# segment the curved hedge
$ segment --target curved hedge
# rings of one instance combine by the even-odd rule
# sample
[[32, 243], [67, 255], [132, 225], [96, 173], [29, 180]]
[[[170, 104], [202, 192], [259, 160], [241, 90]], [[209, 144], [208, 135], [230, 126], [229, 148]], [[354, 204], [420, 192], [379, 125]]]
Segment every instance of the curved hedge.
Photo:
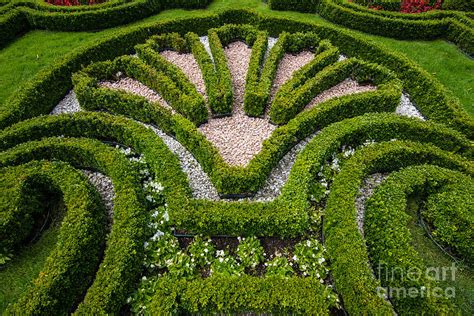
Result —
[[[378, 262], [378, 267], [374, 270], [384, 286], [397, 289], [414, 287], [418, 289], [424, 288], [431, 289], [435, 282], [427, 277], [425, 273], [421, 273], [418, 277], [408, 278], [409, 271], [426, 271], [422, 258], [413, 247], [413, 241], [408, 226], [411, 216], [406, 213], [407, 205], [407, 198], [414, 195], [419, 196], [431, 195], [447, 185], [455, 183], [460, 184], [465, 188], [474, 187], [472, 178], [459, 172], [428, 165], [409, 167], [390, 175], [367, 201], [364, 230], [371, 263], [374, 265]], [[429, 302], [418, 297], [398, 297], [393, 293], [391, 299], [399, 313], [417, 313], [421, 309], [435, 313], [442, 312], [436, 307], [432, 306]], [[470, 210], [465, 211], [464, 220], [458, 217], [466, 206], [466, 200], [450, 205], [451, 210], [459, 210], [448, 215], [441, 221], [448, 221], [453, 218], [458, 218], [459, 228], [467, 236], [465, 240], [459, 238], [460, 245], [472, 244], [472, 228], [473, 221], [469, 222], [466, 217]], [[450, 190], [449, 194], [456, 194], [457, 190]], [[388, 271], [390, 277], [384, 277]], [[430, 214], [429, 207], [425, 213]], [[442, 208], [443, 204], [437, 207]]]
[[133, 22], [167, 9], [178, 8], [192, 9], [193, 8], [202, 8], [208, 5], [212, 0], [183, 0], [161, 1], [139, 0], [128, 1], [120, 0], [115, 0], [92, 6], [64, 7], [59, 7], [36, 1], [23, 1], [9, 2], [1, 8], [3, 14], [0, 18], [0, 47], [7, 45], [10, 41], [14, 39], [20, 34], [29, 30], [42, 29], [57, 31], [90, 31], [114, 27]]
[[54, 159], [64, 161], [76, 166], [99, 171], [112, 179], [116, 195], [114, 202], [114, 222], [108, 239], [104, 256], [95, 277], [94, 281], [87, 291], [85, 298], [78, 308], [79, 312], [109, 313], [117, 311], [125, 300], [138, 276], [140, 262], [143, 254], [144, 230], [146, 217], [144, 213], [144, 200], [143, 193], [138, 182], [138, 176], [125, 157], [111, 148], [97, 141], [85, 139], [46, 138], [40, 141], [34, 141], [21, 144], [0, 154], [0, 165], [5, 166], [22, 164], [37, 159]]
[[[416, 14], [405, 14], [396, 12], [373, 10], [363, 6], [344, 0], [306, 0], [298, 1], [298, 4], [292, 3], [295, 1], [277, 0], [271, 0], [269, 3], [270, 8], [278, 10], [293, 10], [305, 12], [317, 12], [324, 18], [332, 22], [354, 29], [372, 34], [401, 39], [414, 39], [431, 40], [437, 38], [443, 38], [454, 43], [461, 49], [471, 56], [474, 55], [474, 24], [467, 14], [459, 11], [434, 11]], [[456, 9], [449, 5], [445, 8]]]
[[33, 162], [15, 167], [2, 167], [1, 177], [2, 195], [0, 233], [2, 244], [7, 241], [22, 241], [31, 228], [31, 218], [34, 214], [25, 214], [29, 207], [36, 204], [30, 204], [34, 195], [22, 196], [42, 189], [49, 191], [56, 191], [60, 192], [67, 210], [60, 229], [57, 244], [48, 257], [39, 275], [21, 296], [15, 304], [8, 307], [5, 314], [46, 314], [65, 313], [82, 298], [82, 295], [94, 278], [105, 241], [105, 211], [98, 195], [85, 176], [66, 164], [57, 162]]

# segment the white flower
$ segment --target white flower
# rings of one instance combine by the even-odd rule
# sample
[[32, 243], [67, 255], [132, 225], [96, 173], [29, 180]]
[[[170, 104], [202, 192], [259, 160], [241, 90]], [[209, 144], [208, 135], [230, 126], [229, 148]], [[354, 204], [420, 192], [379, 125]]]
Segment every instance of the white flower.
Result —
[[219, 259], [219, 263], [220, 261], [222, 263], [224, 260], [224, 258], [220, 257]]
[[166, 220], [164, 221], [169, 221], [169, 215], [167, 211], [166, 210], [163, 216], [163, 218]]

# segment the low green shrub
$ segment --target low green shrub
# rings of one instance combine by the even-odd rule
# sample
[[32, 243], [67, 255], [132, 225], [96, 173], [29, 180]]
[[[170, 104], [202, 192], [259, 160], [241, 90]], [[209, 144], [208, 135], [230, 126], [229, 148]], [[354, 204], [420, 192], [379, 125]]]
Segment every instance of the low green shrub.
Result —
[[[466, 185], [472, 184], [472, 179], [458, 172], [427, 165], [404, 168], [398, 172], [391, 174], [367, 201], [364, 222], [364, 231], [371, 262], [378, 277], [385, 288], [406, 289], [415, 288], [422, 293], [423, 289], [430, 292], [437, 283], [426, 276], [426, 268], [421, 257], [416, 251], [412, 244], [412, 237], [408, 227], [411, 216], [406, 213], [408, 197], [414, 195], [420, 196], [429, 195], [450, 182], [462, 182]], [[434, 313], [441, 313], [446, 306], [446, 302], [440, 302], [429, 295], [417, 295], [416, 297], [400, 295], [396, 292], [387, 293], [399, 313], [417, 313], [421, 311], [430, 311]], [[451, 205], [451, 209], [457, 209], [465, 203]], [[411, 271], [419, 271], [418, 276], [410, 276]], [[457, 217], [452, 213], [448, 218]], [[460, 227], [465, 227], [470, 224], [466, 223]]]
[[34, 161], [17, 167], [2, 167], [2, 191], [9, 195], [2, 195], [2, 218], [0, 222], [0, 235], [3, 241], [22, 241], [31, 228], [34, 214], [27, 211], [33, 206], [42, 206], [31, 202], [35, 200], [35, 196], [25, 196], [23, 194], [38, 193], [42, 190], [49, 192], [60, 192], [67, 210], [60, 229], [57, 245], [48, 257], [40, 274], [14, 304], [7, 308], [6, 314], [49, 314], [66, 313], [72, 306], [76, 304], [93, 279], [105, 241], [105, 210], [98, 194], [84, 175], [64, 163], [56, 162], [51, 163]]
[[165, 277], [156, 279], [155, 284], [156, 292], [147, 311], [151, 313], [174, 313], [178, 312], [191, 313], [203, 312], [210, 313], [227, 313], [246, 312], [288, 314], [320, 315], [327, 314], [331, 306], [328, 297], [330, 291], [316, 279], [308, 278], [255, 277], [245, 275], [236, 277], [215, 276], [203, 279], [198, 279], [191, 281], [170, 279]]
[[444, 0], [442, 5], [443, 9], [451, 10], [455, 10], [468, 11], [473, 12], [474, 10], [474, 1], [470, 0]]
[[[110, 147], [95, 140], [81, 139], [46, 138], [40, 141], [33, 141], [22, 144], [10, 150], [2, 152], [0, 156], [0, 165], [5, 166], [22, 164], [32, 160], [45, 159], [49, 160], [53, 159], [67, 162], [75, 166], [95, 170], [107, 175], [112, 179], [116, 196], [114, 202], [114, 222], [108, 238], [104, 256], [93, 281], [92, 285], [88, 284], [88, 289], [83, 302], [78, 306], [78, 312], [110, 313], [118, 311], [129, 294], [138, 276], [143, 255], [144, 230], [146, 225], [143, 191], [138, 180], [138, 172], [132, 168], [127, 158]], [[66, 281], [60, 282], [56, 290], [66, 292], [67, 287], [75, 287], [73, 283]], [[44, 297], [36, 297], [41, 304], [48, 304], [49, 300]], [[25, 305], [33, 298], [29, 297], [29, 300], [25, 299]], [[74, 269], [78, 269], [77, 264], [73, 264]], [[84, 255], [88, 254], [87, 250], [83, 251]], [[73, 258], [78, 257], [75, 252]], [[45, 284], [47, 292], [49, 287]], [[54, 275], [44, 276], [48, 278]], [[60, 302], [50, 302], [56, 304]], [[71, 306], [67, 306], [68, 311]]]

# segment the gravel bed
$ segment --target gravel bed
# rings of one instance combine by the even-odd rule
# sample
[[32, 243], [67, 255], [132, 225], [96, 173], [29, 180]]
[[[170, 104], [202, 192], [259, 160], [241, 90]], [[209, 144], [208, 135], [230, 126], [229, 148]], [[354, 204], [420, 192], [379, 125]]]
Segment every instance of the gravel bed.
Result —
[[263, 187], [257, 192], [255, 196], [248, 200], [257, 201], [270, 201], [276, 198], [280, 195], [282, 187], [286, 184], [291, 170], [296, 160], [298, 154], [303, 150], [310, 140], [316, 136], [320, 132], [318, 132], [301, 141], [301, 142], [294, 146], [278, 163], [273, 169], [269, 175]]
[[399, 106], [396, 109], [395, 113], [396, 113], [400, 115], [411, 117], [415, 117], [423, 121], [427, 120], [424, 117], [418, 110], [415, 106], [410, 99], [410, 96], [406, 93], [402, 93]]
[[285, 54], [281, 60], [278, 66], [274, 81], [273, 82], [271, 91], [270, 96], [270, 102], [272, 101], [278, 90], [281, 86], [293, 76], [293, 73], [308, 63], [313, 59], [315, 55], [310, 51], [303, 51], [295, 55], [291, 54]]
[[87, 170], [81, 170], [84, 175], [86, 175], [89, 180], [94, 186], [99, 194], [101, 198], [104, 203], [107, 213], [108, 223], [110, 226], [113, 221], [113, 213], [115, 194], [114, 187], [112, 182], [110, 178], [101, 173]]
[[278, 38], [270, 37], [268, 37], [267, 44], [267, 49], [265, 53], [264, 60], [266, 60], [271, 50], [278, 41]]
[[178, 158], [180, 162], [182, 170], [186, 173], [193, 196], [193, 198], [211, 200], [219, 200], [219, 196], [216, 189], [211, 182], [207, 174], [203, 170], [201, 166], [194, 157], [187, 149], [171, 136], [169, 136], [154, 126], [143, 124], [155, 132], [164, 142], [167, 146]]
[[367, 200], [371, 197], [374, 191], [388, 176], [388, 174], [376, 173], [369, 176], [364, 180], [362, 185], [359, 189], [359, 194], [356, 198], [355, 205], [356, 203], [357, 216], [357, 220], [359, 231], [364, 237], [364, 220], [366, 205]]
[[333, 98], [359, 93], [367, 92], [369, 91], [373, 91], [377, 89], [377, 87], [372, 85], [361, 85], [356, 81], [348, 78], [338, 84], [316, 96], [306, 107], [306, 109], [310, 109], [316, 105]]
[[75, 113], [80, 111], [81, 110], [79, 102], [74, 91], [70, 90], [66, 95], [55, 107], [50, 113], [52, 115], [64, 114], [69, 113]]
[[263, 141], [268, 138], [276, 127], [270, 123], [267, 119], [248, 117], [245, 113], [243, 107], [243, 102], [245, 90], [245, 81], [251, 53], [251, 49], [243, 42], [234, 42], [225, 48], [225, 52], [232, 77], [234, 89], [234, 99], [232, 116], [219, 118], [210, 119], [208, 123], [202, 125], [198, 128], [206, 137], [209, 141], [215, 145], [223, 158], [228, 164], [233, 165], [244, 166], [261, 150]]
[[204, 80], [199, 66], [192, 53], [181, 54], [175, 51], [166, 50], [160, 53], [160, 55], [170, 62], [179, 67], [194, 85], [199, 93], [206, 97], [206, 89]]
[[203, 36], [199, 38], [201, 43], [205, 46], [204, 47], [208, 53], [212, 61], [214, 62], [214, 60], [212, 52], [210, 48], [210, 46], [208, 36]]
[[173, 110], [169, 104], [156, 92], [137, 80], [130, 78], [122, 78], [117, 81], [104, 81], [98, 84], [99, 86], [112, 89], [120, 90], [135, 94], [143, 97], [147, 99], [148, 101], [158, 103], [162, 106], [170, 110]]

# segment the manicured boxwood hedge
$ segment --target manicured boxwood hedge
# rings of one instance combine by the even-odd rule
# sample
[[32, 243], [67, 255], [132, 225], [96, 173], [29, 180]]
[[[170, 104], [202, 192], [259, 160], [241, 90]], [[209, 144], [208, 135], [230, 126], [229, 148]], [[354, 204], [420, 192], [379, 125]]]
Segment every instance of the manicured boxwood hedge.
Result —
[[[217, 26], [222, 20], [228, 23], [256, 23], [260, 28], [267, 29], [274, 35], [287, 31], [293, 32], [310, 31], [314, 32], [323, 39], [330, 39], [333, 44], [339, 47], [344, 54], [380, 64], [394, 71], [403, 82], [404, 87], [425, 117], [444, 123], [454, 128], [462, 131], [471, 138], [473, 137], [474, 123], [472, 118], [463, 111], [458, 100], [454, 97], [438, 82], [430, 75], [408, 59], [396, 53], [391, 53], [380, 47], [375, 43], [358, 38], [355, 33], [333, 27], [304, 22], [299, 22], [284, 18], [279, 18], [258, 14], [250, 10], [227, 10], [217, 14], [208, 14], [204, 13], [199, 17], [180, 19], [170, 22], [161, 22], [143, 27], [134, 27], [117, 32], [113, 37], [101, 40], [97, 43], [91, 44], [73, 52], [51, 67], [39, 73], [36, 78], [26, 84], [22, 90], [12, 96], [0, 111], [0, 127], [2, 128], [20, 120], [49, 112], [71, 86], [70, 78], [72, 73], [80, 69], [82, 65], [95, 61], [109, 59], [133, 52], [133, 46], [138, 43], [143, 42], [153, 34], [167, 32], [177, 32], [185, 33], [191, 28], [199, 34], [204, 34], [209, 28]], [[30, 106], [35, 103], [35, 107]]]
[[[132, 289], [140, 270], [143, 254], [143, 243], [146, 237], [144, 232], [146, 224], [145, 204], [142, 190], [139, 181], [138, 172], [131, 167], [129, 161], [124, 156], [108, 146], [94, 140], [82, 139], [46, 138], [40, 141], [34, 141], [21, 144], [10, 150], [2, 152], [0, 156], [0, 166], [16, 165], [39, 159], [60, 160], [82, 168], [96, 170], [111, 177], [116, 195], [114, 202], [114, 222], [108, 238], [105, 253], [92, 284], [88, 289], [84, 300], [78, 307], [78, 312], [89, 313], [112, 313], [117, 312]], [[24, 305], [13, 307], [12, 313], [16, 314], [24, 310], [25, 306], [36, 299], [39, 305], [48, 303], [61, 305], [56, 309], [47, 310], [52, 313], [58, 313], [66, 308], [68, 311], [72, 306], [63, 307], [61, 302], [54, 302], [54, 295], [58, 295], [70, 287], [74, 288], [75, 284], [65, 280], [54, 288], [45, 283], [41, 296], [25, 296]], [[40, 310], [31, 309], [33, 314]], [[78, 265], [74, 263], [74, 269], [78, 269]], [[55, 274], [43, 277], [48, 279]], [[63, 267], [57, 267], [59, 273]], [[87, 250], [83, 251], [88, 258]], [[54, 262], [51, 268], [56, 269]]]
[[44, 29], [58, 31], [87, 31], [103, 29], [118, 26], [139, 20], [163, 10], [175, 8], [183, 8], [187, 9], [198, 8], [203, 8], [209, 4], [212, 0], [182, 0], [160, 1], [137, 0], [129, 1], [118, 0], [120, 1], [112, 1], [93, 6], [69, 7], [58, 7], [35, 1], [27, 2], [29, 1], [12, 2], [4, 6], [4, 15], [0, 17], [0, 47], [6, 46], [9, 42], [22, 33], [32, 29]]
[[[316, 12], [329, 21], [354, 29], [373, 34], [401, 39], [419, 39], [430, 40], [436, 38], [443, 38], [453, 42], [457, 45], [469, 55], [474, 55], [474, 24], [470, 18], [462, 12], [446, 11], [436, 11], [417, 14], [406, 14], [395, 12], [373, 10], [346, 0], [301, 0], [297, 6], [290, 1], [274, 0], [269, 2], [270, 8], [278, 10], [294, 10], [304, 12]], [[386, 6], [388, 10], [393, 10], [398, 8], [400, 4], [392, 4], [385, 1], [375, 1], [376, 5]], [[454, 5], [448, 8], [454, 10]]]
[[243, 313], [248, 312], [280, 314], [315, 315], [326, 315], [331, 307], [327, 298], [329, 290], [316, 279], [309, 278], [254, 277], [247, 275], [236, 277], [225, 277], [215, 276], [203, 279], [197, 279], [192, 281], [182, 280], [176, 280], [165, 277], [158, 279], [156, 283], [157, 290], [152, 300], [151, 309], [147, 311], [152, 314], [171, 314], [179, 312], [188, 314], [197, 313], [223, 314]]
[[10, 305], [7, 309], [6, 314], [50, 314], [65, 313], [82, 298], [82, 295], [94, 278], [105, 241], [105, 210], [98, 194], [84, 175], [66, 164], [57, 162], [38, 162], [34, 161], [17, 167], [1, 167], [1, 202], [0, 237], [2, 241], [2, 246], [11, 246], [23, 241], [31, 231], [36, 210], [30, 207], [39, 205], [30, 202], [35, 199], [34, 193], [42, 194], [46, 192], [53, 192], [60, 193], [67, 210], [60, 229], [56, 246], [52, 251], [40, 273], [14, 305]]
[[[350, 312], [358, 312], [362, 311], [369, 313], [384, 307], [375, 304], [386, 304], [377, 294], [376, 288], [378, 285], [368, 264], [369, 260], [365, 243], [357, 228], [355, 199], [359, 192], [359, 188], [364, 178], [373, 173], [394, 171], [408, 166], [427, 163], [461, 171], [472, 175], [474, 171], [474, 164], [467, 160], [439, 149], [431, 145], [408, 142], [394, 141], [371, 146], [356, 152], [354, 156], [349, 159], [335, 179], [331, 187], [331, 191], [326, 205], [324, 229], [327, 250], [332, 260], [332, 268], [337, 290], [344, 297], [346, 309]], [[452, 312], [452, 308], [444, 299], [431, 296], [429, 297], [420, 297], [414, 302], [406, 302], [410, 309], [417, 312], [428, 311], [435, 314]]]
[[[429, 279], [424, 272], [426, 268], [421, 257], [413, 246], [413, 240], [408, 226], [413, 217], [406, 213], [408, 196], [430, 196], [447, 185], [457, 183], [466, 189], [474, 185], [472, 178], [459, 172], [428, 165], [409, 167], [398, 172], [391, 174], [367, 201], [364, 224], [365, 238], [371, 262], [377, 275], [385, 287], [398, 289], [402, 288], [408, 289], [413, 287], [420, 290], [424, 285], [429, 292], [436, 286], [435, 281]], [[468, 220], [467, 215], [470, 211], [464, 211], [464, 219], [461, 214], [465, 209], [467, 200], [458, 201], [450, 206], [451, 213], [437, 223], [449, 222], [451, 218], [459, 224], [459, 228], [465, 239], [458, 235], [461, 249], [468, 249], [461, 246], [472, 245], [472, 232], [473, 222]], [[432, 306], [428, 300], [403, 295], [397, 296], [396, 291], [391, 300], [398, 312], [406, 314], [417, 313], [421, 310], [436, 313], [442, 312], [436, 307]], [[419, 276], [409, 278], [409, 271], [422, 271]], [[450, 190], [449, 194], [454, 195], [460, 191]], [[430, 209], [426, 209], [426, 214], [430, 214]], [[472, 249], [470, 258], [466, 257], [472, 261]], [[437, 208], [443, 208], [442, 204]]]

